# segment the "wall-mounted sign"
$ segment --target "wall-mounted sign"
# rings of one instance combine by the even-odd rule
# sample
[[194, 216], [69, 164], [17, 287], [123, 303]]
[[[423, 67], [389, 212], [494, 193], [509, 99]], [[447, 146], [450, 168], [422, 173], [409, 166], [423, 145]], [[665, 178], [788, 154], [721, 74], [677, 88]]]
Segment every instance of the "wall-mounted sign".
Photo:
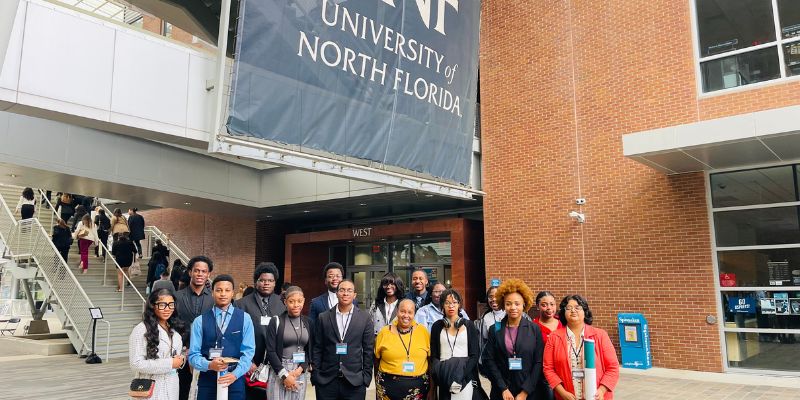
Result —
[[736, 274], [730, 273], [721, 273], [720, 276], [720, 286], [723, 287], [735, 287], [736, 285]]
[[374, 229], [370, 227], [368, 228], [354, 228], [352, 229], [352, 233], [354, 238], [367, 237], [371, 237], [372, 229]]
[[728, 312], [738, 313], [755, 314], [756, 310], [756, 302], [754, 298], [750, 297], [728, 297]]
[[274, 143], [298, 146], [297, 151], [314, 153], [325, 152], [336, 158], [348, 156], [405, 169], [464, 184], [469, 183], [476, 115], [480, 1], [476, 0], [291, 0], [279, 1], [241, 0], [233, 83], [227, 127], [231, 135], [258, 138]]

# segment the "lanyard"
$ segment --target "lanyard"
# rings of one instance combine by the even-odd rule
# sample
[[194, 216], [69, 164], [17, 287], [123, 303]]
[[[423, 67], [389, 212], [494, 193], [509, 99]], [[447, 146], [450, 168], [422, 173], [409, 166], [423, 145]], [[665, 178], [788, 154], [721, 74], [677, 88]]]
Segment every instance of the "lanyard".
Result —
[[509, 339], [511, 341], [513, 352], [513, 357], [516, 358], [516, 345], [520, 327], [518, 325], [516, 329], [516, 333], [513, 338], [514, 339], [511, 338], [510, 327], [508, 325], [506, 328], [506, 335]]
[[406, 352], [407, 356], [407, 360], [410, 360], [410, 348], [412, 340], [413, 332], [413, 326], [409, 334], [409, 342], [408, 346], [406, 346], [399, 329], [396, 325], [395, 328], [397, 328], [397, 333], [400, 340]]
[[220, 309], [220, 310], [222, 314], [222, 321], [221, 325], [218, 325], [215, 320], [216, 334], [216, 347], [219, 347], [219, 341], [221, 336], [224, 336], [224, 332], [226, 320], [227, 319], [228, 311], [224, 311]]
[[[303, 335], [303, 329], [304, 327], [303, 322], [301, 317], [300, 322], [300, 326], [298, 330], [298, 328], [294, 326], [293, 322], [291, 317], [288, 317], [289, 322], [293, 328], [295, 335], [297, 339], [297, 350], [299, 351], [301, 350], [303, 346], [301, 344], [301, 339]], [[299, 333], [298, 332], [299, 329]]]
[[460, 329], [461, 328], [457, 329], [452, 345], [450, 342], [449, 328], [445, 330], [445, 334], [447, 339], [448, 345], [450, 347], [451, 351], [451, 357], [455, 357], [454, 350], [455, 347], [457, 343], [458, 334], [460, 333]]
[[573, 340], [570, 340], [570, 349], [578, 362], [579, 364], [580, 362], [580, 357], [579, 357], [582, 351], [585, 342], [583, 339], [583, 335], [581, 335], [581, 344], [577, 350], [575, 349], [575, 345], [574, 340], [578, 339], [576, 337], [572, 337]]
[[341, 317], [342, 321], [342, 332], [340, 332], [341, 336], [341, 343], [344, 343], [345, 336], [351, 320], [353, 311], [351, 307], [350, 313], [349, 311], [347, 321], [345, 324], [344, 314], [343, 313]]

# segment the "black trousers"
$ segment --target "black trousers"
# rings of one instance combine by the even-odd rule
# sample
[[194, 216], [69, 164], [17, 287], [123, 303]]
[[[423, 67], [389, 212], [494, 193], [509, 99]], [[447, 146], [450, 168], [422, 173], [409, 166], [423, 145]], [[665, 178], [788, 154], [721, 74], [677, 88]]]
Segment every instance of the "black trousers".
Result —
[[106, 257], [105, 250], [107, 247], [109, 232], [107, 231], [100, 230], [98, 229], [97, 233], [99, 241], [101, 242], [103, 246], [95, 246], [95, 255], [99, 257], [101, 252], [103, 257]]
[[142, 256], [142, 249], [141, 240], [132, 240], [132, 241], [135, 246], [140, 257]]
[[187, 362], [182, 369], [178, 369], [179, 385], [179, 400], [188, 400], [192, 381], [192, 373], [189, 366], [189, 363]]
[[366, 395], [366, 386], [353, 386], [346, 378], [341, 377], [335, 379], [328, 383], [323, 385], [315, 385], [316, 400], [340, 400], [363, 399]]
[[26, 205], [22, 205], [20, 211], [22, 220], [32, 218], [34, 214], [35, 210], [35, 206], [30, 204], [24, 204]]

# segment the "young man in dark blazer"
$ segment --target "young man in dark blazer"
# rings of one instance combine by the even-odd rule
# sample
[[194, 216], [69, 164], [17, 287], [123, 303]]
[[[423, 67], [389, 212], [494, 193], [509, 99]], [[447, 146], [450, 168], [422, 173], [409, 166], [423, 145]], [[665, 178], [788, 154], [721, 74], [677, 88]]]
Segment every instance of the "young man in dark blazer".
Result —
[[[212, 308], [215, 303], [211, 291], [207, 286], [210, 274], [213, 270], [213, 261], [206, 256], [196, 256], [188, 261], [187, 269], [190, 280], [188, 285], [176, 293], [176, 312], [187, 328], [187, 332], [183, 338], [184, 346], [189, 347], [190, 339], [188, 329], [196, 318]], [[184, 367], [178, 370], [180, 392], [179, 393], [179, 400], [188, 400], [192, 379], [192, 374], [189, 363], [185, 363]]]
[[[279, 295], [274, 292], [279, 275], [277, 268], [273, 262], [262, 262], [257, 267], [254, 273], [254, 293], [237, 300], [234, 305], [249, 315], [253, 323], [254, 328], [256, 350], [248, 374], [252, 373], [265, 359], [267, 332], [267, 327], [272, 317], [281, 315], [286, 309]], [[263, 389], [259, 390], [247, 387], [247, 399], [263, 399], [265, 394]]]
[[337, 306], [318, 315], [317, 322], [314, 326], [311, 381], [315, 388], [317, 400], [338, 400], [363, 399], [372, 377], [375, 338], [372, 319], [370, 314], [357, 308], [354, 303], [356, 296], [354, 283], [348, 279], [338, 284], [337, 294], [338, 302]]
[[[311, 300], [309, 318], [313, 325], [316, 322], [318, 315], [332, 308], [337, 305], [337, 287], [344, 278], [344, 267], [340, 264], [336, 262], [330, 262], [324, 267], [323, 274], [327, 291]], [[356, 306], [359, 304], [354, 302]]]

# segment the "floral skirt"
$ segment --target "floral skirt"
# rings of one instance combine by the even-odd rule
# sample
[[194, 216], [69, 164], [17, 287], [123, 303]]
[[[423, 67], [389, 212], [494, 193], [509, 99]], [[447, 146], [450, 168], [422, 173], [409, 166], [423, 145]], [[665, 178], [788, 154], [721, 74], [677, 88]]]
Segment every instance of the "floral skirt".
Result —
[[380, 371], [377, 372], [376, 381], [377, 398], [380, 400], [426, 400], [430, 387], [429, 375], [425, 374], [413, 377], [388, 374]]

